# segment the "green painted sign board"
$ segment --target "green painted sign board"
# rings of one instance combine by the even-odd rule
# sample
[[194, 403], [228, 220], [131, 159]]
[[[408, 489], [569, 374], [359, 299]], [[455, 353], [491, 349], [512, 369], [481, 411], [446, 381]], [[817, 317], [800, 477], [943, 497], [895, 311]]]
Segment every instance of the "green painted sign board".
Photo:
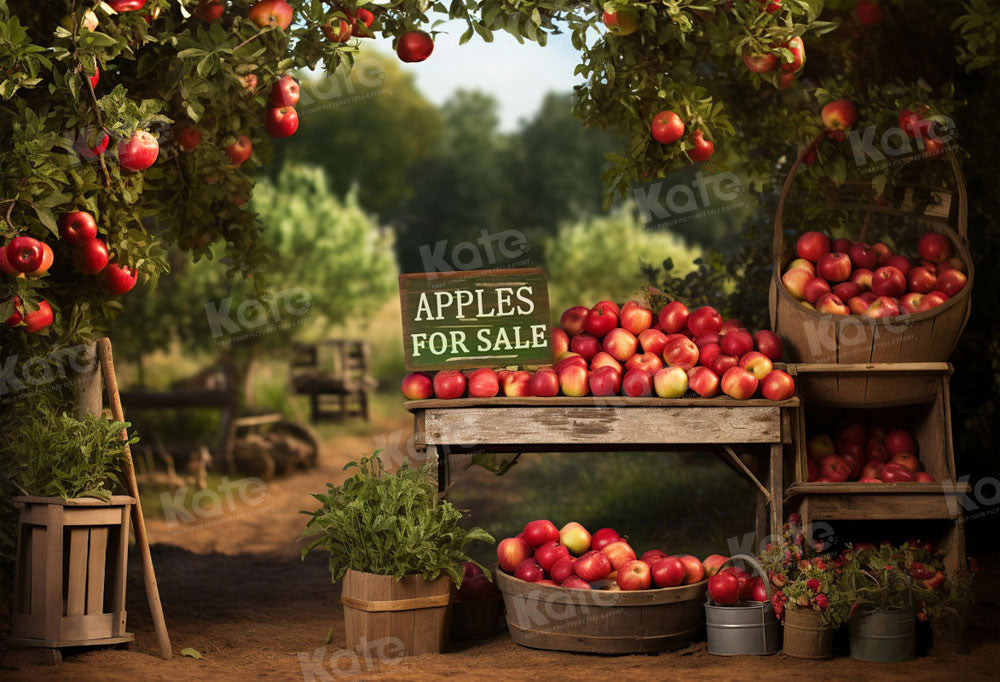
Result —
[[410, 371], [545, 364], [551, 363], [550, 316], [546, 272], [539, 268], [407, 274], [399, 276], [406, 369]]

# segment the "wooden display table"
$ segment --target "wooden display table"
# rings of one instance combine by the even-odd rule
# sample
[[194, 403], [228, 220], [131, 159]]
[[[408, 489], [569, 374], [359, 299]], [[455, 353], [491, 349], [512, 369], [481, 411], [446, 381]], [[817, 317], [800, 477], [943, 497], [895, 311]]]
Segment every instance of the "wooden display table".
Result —
[[791, 446], [799, 398], [777, 402], [761, 399], [739, 401], [727, 397], [666, 399], [657, 398], [597, 397], [500, 398], [408, 401], [405, 406], [415, 415], [415, 442], [418, 452], [423, 452], [437, 465], [439, 489], [444, 490], [450, 482], [449, 456], [493, 452], [533, 452], [658, 451], [713, 450], [756, 488], [755, 531], [759, 540], [783, 524], [783, 446]]

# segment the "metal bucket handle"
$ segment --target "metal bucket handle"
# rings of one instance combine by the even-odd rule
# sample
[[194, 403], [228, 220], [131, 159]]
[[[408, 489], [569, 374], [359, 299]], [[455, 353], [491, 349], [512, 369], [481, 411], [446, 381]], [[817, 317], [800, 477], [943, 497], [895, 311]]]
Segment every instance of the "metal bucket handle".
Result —
[[752, 567], [757, 575], [762, 578], [766, 588], [766, 592], [769, 603], [773, 596], [772, 586], [765, 571], [756, 558], [750, 555], [742, 554], [738, 554], [730, 557], [720, 566], [719, 573], [728, 565], [734, 564], [734, 560], [738, 559], [747, 563]]

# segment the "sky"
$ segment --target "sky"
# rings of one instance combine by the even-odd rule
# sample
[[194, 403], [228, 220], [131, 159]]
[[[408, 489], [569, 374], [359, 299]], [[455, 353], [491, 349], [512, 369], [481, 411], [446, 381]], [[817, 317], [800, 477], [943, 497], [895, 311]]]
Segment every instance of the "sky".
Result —
[[516, 129], [519, 120], [531, 117], [538, 109], [545, 94], [552, 91], [567, 92], [582, 78], [572, 75], [581, 55], [572, 47], [568, 34], [550, 37], [546, 48], [527, 41], [522, 45], [503, 30], [494, 34], [494, 42], [487, 44], [477, 35], [460, 47], [459, 40], [466, 28], [463, 22], [449, 21], [437, 28], [447, 32], [436, 35], [433, 53], [425, 62], [401, 65], [404, 69], [414, 74], [419, 90], [436, 105], [441, 105], [457, 88], [477, 89], [495, 96], [500, 105], [501, 129], [507, 132]]

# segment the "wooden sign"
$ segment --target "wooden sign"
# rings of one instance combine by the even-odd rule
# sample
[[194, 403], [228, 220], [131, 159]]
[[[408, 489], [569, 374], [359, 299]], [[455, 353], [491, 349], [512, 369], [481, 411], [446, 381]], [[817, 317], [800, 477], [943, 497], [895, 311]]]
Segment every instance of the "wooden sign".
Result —
[[552, 363], [549, 335], [550, 316], [546, 272], [539, 268], [407, 274], [399, 276], [406, 369], [410, 371], [541, 364]]

